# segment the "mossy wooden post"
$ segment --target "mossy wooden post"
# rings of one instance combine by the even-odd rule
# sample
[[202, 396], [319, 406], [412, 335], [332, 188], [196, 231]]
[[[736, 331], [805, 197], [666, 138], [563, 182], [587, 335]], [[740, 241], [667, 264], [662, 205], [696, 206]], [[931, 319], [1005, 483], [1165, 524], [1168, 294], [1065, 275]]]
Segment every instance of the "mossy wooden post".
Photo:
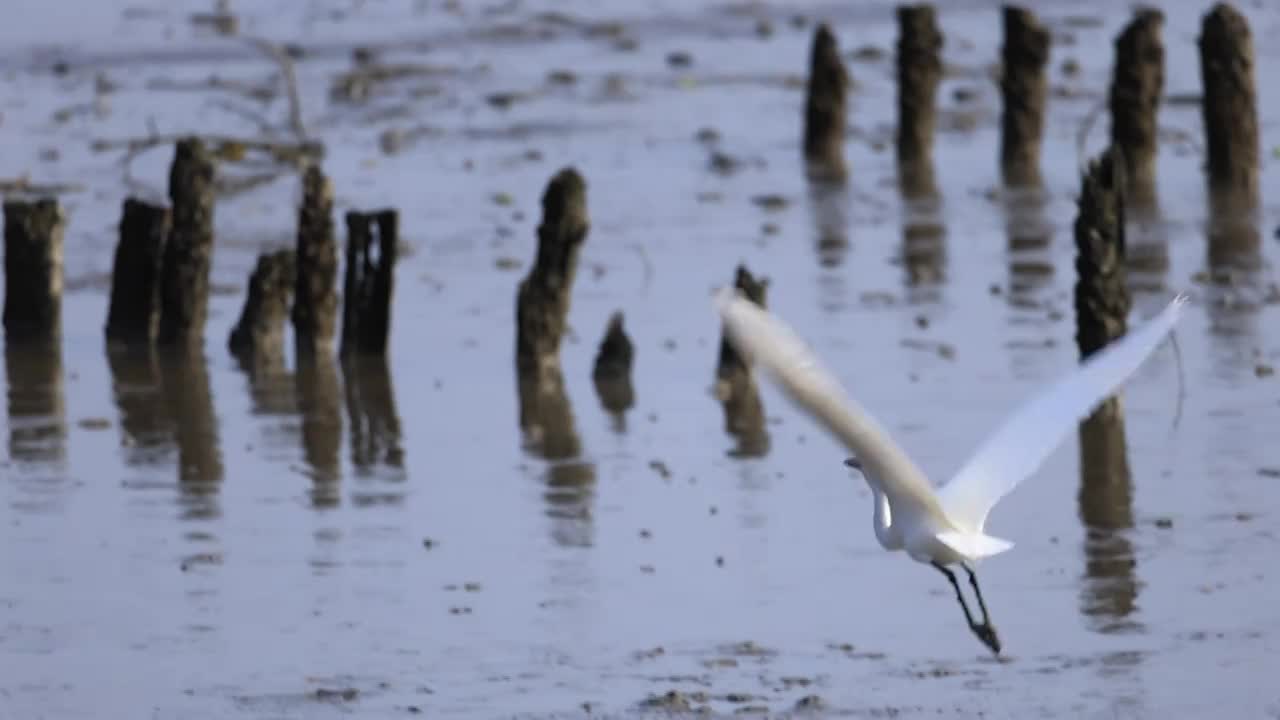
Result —
[[128, 197], [124, 202], [114, 260], [110, 303], [105, 331], [109, 343], [128, 346], [149, 346], [156, 338], [160, 315], [160, 286], [165, 244], [171, 228], [171, 215], [168, 208]]
[[215, 166], [213, 156], [199, 138], [187, 138], [177, 143], [169, 178], [169, 192], [172, 209], [171, 229], [164, 247], [160, 284], [161, 303], [157, 339], [160, 344], [195, 346], [201, 344], [207, 313], [210, 271], [214, 238]]
[[836, 182], [845, 181], [848, 171], [844, 156], [844, 140], [849, 82], [848, 72], [840, 56], [837, 40], [825, 22], [815, 29], [812, 42], [804, 121], [803, 150], [809, 176], [814, 179]]
[[537, 231], [538, 241], [537, 257], [527, 276], [521, 281], [516, 294], [516, 326], [515, 361], [517, 373], [521, 427], [543, 457], [561, 459], [576, 456], [580, 450], [580, 442], [574, 429], [571, 408], [564, 389], [559, 357], [559, 350], [566, 324], [579, 254], [590, 230], [585, 181], [574, 168], [564, 168], [550, 180], [542, 197], [542, 219]]
[[293, 297], [295, 278], [295, 263], [293, 250], [281, 250], [260, 255], [248, 283], [248, 289], [241, 315], [228, 340], [228, 348], [232, 354], [242, 359], [257, 358], [279, 358], [283, 356], [283, 341], [284, 327]]
[[1204, 17], [1198, 42], [1203, 90], [1202, 113], [1206, 136], [1208, 177], [1215, 194], [1230, 196], [1237, 210], [1252, 209], [1257, 205], [1259, 189], [1259, 130], [1256, 93], [1254, 47], [1247, 19], [1229, 4], [1219, 2]]
[[1047, 89], [1046, 68], [1050, 52], [1050, 33], [1028, 9], [1006, 4], [1003, 8], [1003, 34], [1001, 85], [1003, 104], [1001, 123], [1001, 167], [1005, 184], [1012, 186], [1037, 186], [1041, 183], [1040, 153], [1044, 124]]
[[[1077, 277], [1074, 293], [1077, 330], [1075, 338], [1083, 360], [1125, 334], [1131, 302], [1126, 282], [1125, 263], [1125, 229], [1126, 183], [1124, 154], [1115, 146], [1111, 147], [1091, 163], [1083, 180], [1074, 232], [1077, 251], [1076, 265]], [[1118, 400], [1114, 395], [1099, 411], [1118, 412]]]
[[303, 199], [300, 207], [296, 246], [296, 276], [292, 317], [296, 346], [300, 359], [329, 351], [336, 331], [338, 303], [336, 287], [338, 258], [333, 217], [333, 192], [331, 183], [318, 166], [308, 167], [303, 177]]
[[1110, 143], [1123, 153], [1130, 202], [1139, 206], [1152, 206], [1155, 196], [1155, 162], [1158, 145], [1158, 110], [1164, 90], [1164, 67], [1165, 55], [1162, 33], [1164, 15], [1159, 9], [1143, 8], [1137, 11], [1132, 19], [1115, 41], [1115, 57], [1112, 82], [1109, 93], [1109, 106], [1111, 118]]
[[900, 181], [907, 196], [929, 195], [934, 189], [933, 151], [936, 111], [936, 92], [942, 76], [941, 53], [945, 39], [938, 26], [934, 6], [926, 4], [898, 6], [899, 36], [897, 50], [897, 78], [898, 122], [896, 137], [897, 157]]
[[395, 210], [386, 209], [368, 213], [349, 211], [346, 216], [347, 236], [342, 338], [340, 352], [344, 357], [356, 354], [385, 356], [389, 337], [394, 276], [398, 242], [398, 215]]
[[625, 330], [623, 312], [617, 311], [610, 317], [605, 335], [600, 345], [594, 362], [592, 378], [603, 407], [614, 415], [616, 429], [624, 429], [624, 412], [633, 406], [635, 398], [631, 375], [634, 358], [634, 346]]
[[[726, 431], [738, 439], [739, 446], [735, 453], [744, 456], [762, 456], [767, 453], [769, 442], [761, 401], [750, 367], [729, 341], [722, 329], [716, 374], [715, 392], [724, 409]], [[763, 308], [766, 307], [768, 280], [763, 278], [758, 279], [742, 264], [736, 268], [734, 285], [752, 302]]]
[[4, 202], [4, 244], [5, 294], [3, 316], [6, 343], [33, 342], [58, 343], [61, 332], [61, 310], [63, 283], [63, 242], [65, 219], [56, 199], [46, 198], [34, 201], [12, 200]]

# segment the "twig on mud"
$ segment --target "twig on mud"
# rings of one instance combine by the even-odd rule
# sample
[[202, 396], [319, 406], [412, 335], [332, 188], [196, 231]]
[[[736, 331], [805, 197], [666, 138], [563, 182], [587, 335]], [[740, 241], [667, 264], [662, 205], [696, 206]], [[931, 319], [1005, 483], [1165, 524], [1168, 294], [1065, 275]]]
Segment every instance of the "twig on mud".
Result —
[[27, 176], [9, 179], [0, 177], [0, 194], [54, 195], [68, 193], [81, 192], [85, 190], [84, 186], [77, 183], [50, 183], [46, 184], [32, 183]]
[[254, 38], [250, 37], [244, 39], [273, 58], [280, 68], [286, 86], [289, 105], [289, 122], [294, 135], [301, 141], [305, 141], [307, 136], [304, 124], [300, 97], [293, 60], [283, 47], [262, 38]]
[[[265, 154], [277, 163], [296, 166], [322, 158], [325, 152], [322, 142], [309, 140], [300, 142], [264, 140], [220, 135], [194, 135], [215, 148], [215, 152], [221, 159], [235, 161], [240, 160], [246, 153], [255, 152]], [[193, 135], [191, 132], [170, 134], [154, 134], [147, 137], [118, 140], [101, 139], [93, 141], [91, 148], [96, 152], [124, 149], [133, 154], [158, 146], [172, 144]]]

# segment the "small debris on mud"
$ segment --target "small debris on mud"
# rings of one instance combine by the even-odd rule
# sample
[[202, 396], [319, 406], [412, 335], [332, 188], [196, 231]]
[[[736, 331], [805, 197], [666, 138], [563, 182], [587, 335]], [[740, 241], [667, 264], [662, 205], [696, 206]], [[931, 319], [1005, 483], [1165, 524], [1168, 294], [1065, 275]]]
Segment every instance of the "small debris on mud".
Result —
[[1154, 523], [1155, 527], [1163, 529], [1169, 529], [1173, 527], [1173, 522], [1172, 518], [1166, 517], [1155, 519]]
[[826, 703], [819, 695], [809, 695], [799, 699], [794, 706], [797, 711], [819, 711], [826, 708]]
[[657, 646], [650, 649], [637, 651], [633, 654], [633, 658], [637, 660], [651, 660], [665, 655], [665, 648], [662, 646]]
[[1255, 368], [1255, 377], [1262, 378], [1271, 376], [1276, 372], [1272, 366], [1264, 364], [1258, 364]]
[[639, 537], [642, 539], [651, 539], [652, 533], [650, 530], [642, 528], [639, 532]]
[[649, 462], [649, 467], [659, 474], [659, 476], [666, 480], [670, 479], [671, 473], [668, 467], [662, 460], [654, 459]]
[[752, 197], [752, 202], [759, 207], [767, 211], [774, 212], [783, 210], [788, 206], [790, 201], [784, 196], [777, 194], [765, 194]]
[[669, 66], [673, 68], [687, 68], [693, 65], [693, 59], [690, 53], [683, 51], [672, 51], [666, 57], [666, 61]]
[[1257, 472], [1260, 476], [1272, 478], [1280, 478], [1280, 469], [1268, 467], [1262, 467], [1264, 468], [1259, 468]]
[[437, 545], [436, 541], [431, 538], [424, 538], [422, 541], [423, 548], [429, 550], [433, 549]]
[[702, 663], [707, 669], [726, 668], [735, 668], [739, 666], [737, 659], [725, 657], [723, 658], [716, 658], [704, 661]]
[[449, 613], [453, 615], [468, 615], [472, 614], [472, 608], [465, 606], [455, 606], [449, 608]]
[[78, 423], [79, 427], [86, 430], [101, 430], [108, 429], [112, 426], [109, 419], [98, 417], [92, 417], [88, 418], [82, 418]]
[[699, 142], [705, 144], [713, 144], [719, 141], [721, 137], [720, 132], [713, 128], [705, 127], [698, 130], [695, 135], [695, 139]]
[[571, 85], [576, 83], [578, 79], [575, 72], [568, 70], [559, 69], [550, 71], [547, 76], [548, 83], [559, 85]]
[[780, 231], [780, 227], [776, 223], [770, 222], [764, 222], [761, 227], [761, 231], [764, 235], [769, 236], [777, 235]]
[[723, 556], [718, 555], [715, 560], [717, 567], [724, 567], [725, 561]]
[[358, 688], [343, 688], [339, 689], [323, 688], [317, 688], [313, 694], [316, 700], [331, 702], [342, 701], [349, 702], [355, 700], [359, 694]]
[[[695, 699], [677, 690], [671, 690], [662, 695], [652, 695], [640, 703], [641, 707], [664, 710], [670, 712], [689, 712], [693, 710], [693, 702], [705, 702], [705, 695], [700, 699]], [[694, 697], [701, 695], [701, 693], [693, 693]]]
[[646, 574], [653, 574], [656, 572], [656, 568], [652, 565], [646, 564], [639, 567], [641, 573]]
[[886, 58], [888, 54], [884, 48], [870, 45], [866, 45], [855, 49], [848, 53], [848, 58], [853, 61], [860, 62], [877, 62]]
[[494, 262], [497, 269], [506, 271], [517, 270], [522, 267], [522, 261], [517, 258], [509, 256], [503, 256], [496, 258]]

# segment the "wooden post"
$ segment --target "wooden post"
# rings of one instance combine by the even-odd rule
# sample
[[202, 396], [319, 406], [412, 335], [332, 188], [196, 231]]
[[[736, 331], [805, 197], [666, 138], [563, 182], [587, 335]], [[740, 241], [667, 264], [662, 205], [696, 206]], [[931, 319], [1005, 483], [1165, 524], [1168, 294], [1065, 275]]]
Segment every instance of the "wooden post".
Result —
[[585, 181], [574, 168], [564, 168], [553, 177], [545, 190], [542, 200], [543, 219], [538, 229], [538, 246], [537, 257], [528, 275], [518, 286], [516, 306], [516, 365], [521, 373], [537, 373], [549, 367], [559, 367], [558, 353], [567, 318], [579, 251], [586, 239], [590, 225], [587, 213]]
[[1218, 3], [1204, 17], [1198, 42], [1203, 90], [1202, 110], [1207, 142], [1207, 162], [1210, 185], [1217, 194], [1231, 196], [1239, 210], [1253, 209], [1258, 201], [1259, 133], [1254, 66], [1254, 51], [1250, 28], [1245, 17], [1227, 3]]
[[5, 295], [3, 317], [6, 343], [23, 342], [57, 342], [61, 333], [61, 306], [63, 283], [63, 241], [65, 218], [56, 200], [48, 198], [32, 202], [15, 200], [4, 202], [4, 243]]
[[[763, 408], [751, 369], [729, 341], [722, 330], [716, 375], [715, 392], [724, 409], [726, 431], [737, 438], [739, 446], [734, 453], [744, 457], [758, 457], [766, 454], [769, 447], [769, 438], [766, 428]], [[735, 272], [735, 287], [743, 292], [749, 300], [762, 307], [766, 307], [767, 279], [754, 277], [745, 266], [739, 265]]]
[[624, 429], [624, 412], [633, 406], [635, 398], [631, 377], [631, 372], [634, 359], [634, 347], [624, 328], [624, 317], [622, 311], [617, 311], [610, 318], [605, 335], [599, 347], [594, 363], [592, 378], [603, 407], [613, 415], [618, 430]]
[[151, 204], [128, 197], [124, 202], [118, 241], [114, 258], [111, 298], [105, 332], [108, 342], [126, 345], [148, 346], [155, 340], [160, 316], [160, 285], [165, 243], [170, 230], [171, 215], [166, 207]]
[[848, 73], [840, 56], [837, 39], [824, 22], [816, 28], [813, 36], [805, 111], [803, 147], [810, 177], [814, 179], [841, 182], [847, 178], [847, 168], [844, 158], [844, 138], [847, 108]]
[[243, 359], [255, 356], [266, 357], [283, 357], [283, 332], [294, 290], [295, 276], [294, 251], [281, 250], [271, 253], [261, 254], [249, 279], [247, 295], [239, 321], [230, 334], [227, 344], [231, 353]]
[[345, 216], [348, 231], [344, 291], [343, 324], [340, 352], [344, 357], [352, 354], [385, 355], [389, 336], [394, 275], [398, 247], [398, 215], [395, 210], [388, 209], [367, 213], [351, 211]]
[[1001, 162], [1004, 181], [1009, 186], [1037, 186], [1041, 182], [1039, 159], [1044, 123], [1047, 88], [1046, 69], [1050, 48], [1050, 33], [1029, 10], [1007, 4], [1003, 9], [1004, 32], [1001, 85], [1003, 100], [1001, 147]]
[[944, 37], [938, 27], [934, 7], [927, 4], [898, 6], [899, 35], [897, 55], [898, 126], [896, 140], [900, 181], [907, 195], [912, 196], [930, 193], [934, 186], [932, 151], [934, 142], [936, 92], [942, 76], [941, 50], [944, 44]]
[[292, 316], [296, 344], [299, 354], [315, 354], [329, 351], [336, 330], [338, 301], [336, 287], [338, 257], [333, 218], [333, 187], [319, 167], [311, 166], [303, 176], [303, 200], [300, 208], [296, 250], [296, 283]]
[[1091, 162], [1083, 182], [1074, 229], [1077, 252], [1076, 264], [1077, 278], [1074, 293], [1077, 329], [1076, 338], [1082, 359], [1087, 358], [1114, 340], [1124, 335], [1131, 304], [1125, 276], [1125, 208], [1126, 184], [1123, 153], [1113, 145], [1097, 159]]
[[1134, 17], [1115, 41], [1115, 61], [1109, 97], [1111, 120], [1111, 144], [1122, 151], [1131, 202], [1141, 207], [1154, 204], [1155, 164], [1158, 142], [1158, 109], [1164, 90], [1164, 47], [1162, 37], [1164, 14], [1158, 9], [1144, 8], [1137, 11]]
[[189, 138], [178, 142], [169, 178], [169, 191], [172, 208], [172, 224], [170, 234], [164, 248], [161, 276], [161, 305], [157, 341], [164, 345], [200, 344], [206, 318], [211, 260], [214, 239], [213, 228], [215, 166], [212, 155], [199, 138]]

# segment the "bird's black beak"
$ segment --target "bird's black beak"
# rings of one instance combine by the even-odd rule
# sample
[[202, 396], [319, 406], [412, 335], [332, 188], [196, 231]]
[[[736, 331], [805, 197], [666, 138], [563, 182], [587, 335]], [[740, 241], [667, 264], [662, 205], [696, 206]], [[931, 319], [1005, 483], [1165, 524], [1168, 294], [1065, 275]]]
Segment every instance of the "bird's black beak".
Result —
[[862, 470], [862, 466], [859, 460], [855, 457], [850, 457], [843, 461], [845, 465], [850, 468], [861, 471]]

